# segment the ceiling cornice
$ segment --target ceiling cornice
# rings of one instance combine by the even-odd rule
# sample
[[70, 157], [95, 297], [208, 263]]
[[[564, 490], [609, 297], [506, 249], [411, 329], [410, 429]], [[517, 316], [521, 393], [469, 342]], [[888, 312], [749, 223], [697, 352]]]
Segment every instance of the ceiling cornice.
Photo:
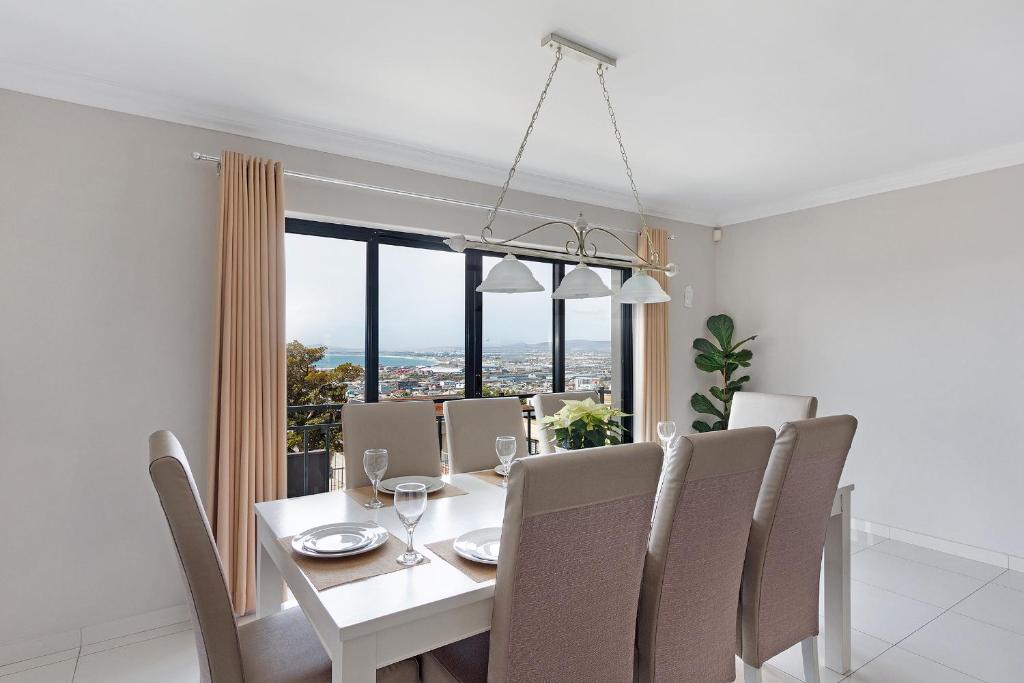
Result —
[[[281, 117], [273, 117], [242, 109], [226, 107], [127, 86], [90, 75], [49, 68], [40, 65], [0, 60], [0, 88], [64, 101], [366, 160], [496, 186], [503, 182], [507, 168], [393, 141], [373, 138], [347, 131]], [[697, 210], [680, 202], [648, 202], [648, 215], [707, 226], [730, 225], [1012, 166], [1024, 164], [1024, 142], [880, 176], [751, 205], [733, 207], [717, 213]], [[635, 208], [630, 193], [519, 170], [513, 190], [532, 193], [632, 212]]]
[[850, 200], [957, 178], [1002, 168], [1024, 164], [1024, 143], [986, 150], [979, 153], [920, 166], [903, 171], [796, 195], [790, 197], [726, 211], [719, 216], [720, 224], [726, 226]]
[[[273, 117], [242, 109], [225, 107], [127, 86], [97, 77], [18, 62], [0, 61], [0, 88], [130, 114], [366, 160], [413, 170], [498, 186], [505, 180], [507, 168], [393, 141], [369, 137], [348, 131], [281, 117]], [[537, 194], [632, 212], [636, 210], [632, 194], [525, 171], [518, 171], [512, 190]], [[651, 216], [708, 226], [713, 224], [715, 216], [680, 204], [655, 203], [645, 206]]]

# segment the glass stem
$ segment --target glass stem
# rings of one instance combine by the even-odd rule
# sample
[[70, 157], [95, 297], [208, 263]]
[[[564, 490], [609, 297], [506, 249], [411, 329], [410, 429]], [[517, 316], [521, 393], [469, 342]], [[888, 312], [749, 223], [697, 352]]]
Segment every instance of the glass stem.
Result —
[[407, 538], [408, 536], [406, 554], [411, 556], [414, 552], [413, 543], [413, 532], [414, 528], [414, 526], [407, 527]]

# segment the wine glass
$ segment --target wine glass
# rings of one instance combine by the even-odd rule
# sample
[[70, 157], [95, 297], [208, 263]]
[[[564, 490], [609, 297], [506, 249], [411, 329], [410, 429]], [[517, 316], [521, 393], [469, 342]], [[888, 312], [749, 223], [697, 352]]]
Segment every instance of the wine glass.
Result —
[[426, 486], [421, 483], [401, 483], [395, 489], [395, 507], [400, 520], [408, 532], [407, 550], [395, 560], [399, 563], [406, 566], [416, 565], [424, 559], [422, 555], [413, 549], [413, 533], [416, 526], [425, 511], [427, 503], [427, 497]]
[[363, 460], [364, 470], [373, 485], [374, 494], [372, 500], [364, 504], [364, 507], [371, 509], [377, 509], [383, 507], [384, 503], [378, 498], [378, 488], [381, 480], [388, 466], [388, 451], [385, 449], [367, 449], [364, 453]]
[[659, 421], [657, 425], [657, 433], [662, 443], [663, 449], [667, 450], [670, 440], [675, 436], [676, 430], [676, 423], [673, 421]]
[[510, 464], [516, 453], [517, 447], [516, 438], [513, 436], [497, 436], [495, 444], [496, 452], [499, 460], [503, 468], [503, 479], [501, 485], [503, 487], [507, 487], [509, 469]]

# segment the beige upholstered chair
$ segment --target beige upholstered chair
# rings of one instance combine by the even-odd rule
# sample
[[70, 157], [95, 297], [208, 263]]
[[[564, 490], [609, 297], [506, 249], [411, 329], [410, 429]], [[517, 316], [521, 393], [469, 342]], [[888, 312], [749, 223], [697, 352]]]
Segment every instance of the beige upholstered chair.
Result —
[[778, 431], [785, 422], [815, 418], [817, 409], [817, 397], [807, 396], [750, 392], [735, 392], [732, 402], [728, 425], [729, 429], [757, 426], [769, 426]]
[[431, 400], [417, 401], [396, 401], [345, 405], [342, 412], [345, 470], [345, 490], [371, 484], [363, 469], [363, 457], [365, 450], [373, 448], [386, 448], [389, 454], [386, 478], [415, 475], [428, 476], [441, 476], [440, 451], [434, 405]]
[[498, 436], [515, 436], [517, 441], [516, 458], [529, 455], [521, 404], [517, 397], [502, 398], [463, 399], [444, 402], [443, 407], [446, 428], [449, 469], [453, 473], [471, 472], [494, 468], [498, 463], [494, 442]]
[[819, 576], [827, 524], [840, 478], [857, 426], [857, 420], [848, 414], [793, 422], [784, 424], [776, 440], [756, 504], [747, 550], [741, 592], [739, 620], [739, 650], [744, 663], [745, 683], [760, 683], [762, 663], [798, 643], [802, 644], [806, 683], [819, 683], [819, 668], [816, 636], [819, 631]]
[[639, 609], [637, 641], [637, 680], [642, 683], [677, 682], [723, 683], [735, 680], [735, 656], [736, 614], [745, 555], [754, 507], [775, 438], [774, 430], [766, 426], [678, 437], [669, 446], [662, 473], [645, 564]]
[[535, 455], [515, 461], [511, 467], [490, 631], [433, 651], [420, 657], [424, 683], [489, 683], [559, 681], [632, 681], [637, 608], [650, 523], [662, 459], [661, 447], [647, 442], [580, 450], [563, 454]]
[[[149, 436], [150, 475], [160, 500], [176, 548], [185, 586], [197, 646], [201, 683], [240, 683], [244, 681], [267, 683], [331, 683], [331, 662], [301, 610], [293, 608], [237, 628], [230, 598], [209, 524], [203, 509], [185, 456], [176, 438], [169, 431], [158, 431]], [[406, 660], [377, 671], [377, 682], [412, 683], [418, 680], [418, 666], [415, 660]]]
[[554, 437], [541, 423], [542, 418], [552, 415], [562, 408], [565, 400], [582, 400], [589, 398], [598, 403], [599, 395], [595, 392], [564, 392], [560, 393], [544, 393], [534, 395], [530, 400], [535, 413], [537, 424], [537, 439], [540, 453], [555, 453]]

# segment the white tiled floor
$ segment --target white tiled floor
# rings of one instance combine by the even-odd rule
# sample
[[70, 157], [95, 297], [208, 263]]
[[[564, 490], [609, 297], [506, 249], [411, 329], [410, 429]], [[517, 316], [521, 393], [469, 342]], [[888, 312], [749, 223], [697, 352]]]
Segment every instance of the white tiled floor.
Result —
[[[998, 568], [911, 545], [860, 533], [854, 536], [853, 578], [854, 674], [845, 678], [824, 668], [821, 674], [822, 683], [977, 683], [1016, 683], [1024, 681], [1024, 572], [1007, 572]], [[118, 683], [122, 682], [185, 683], [198, 680], [194, 641], [187, 623], [107, 640], [80, 648], [0, 667], [0, 683]], [[799, 646], [777, 656], [764, 668], [764, 683], [795, 683], [804, 677]], [[738, 675], [742, 681], [742, 666], [737, 667]]]

